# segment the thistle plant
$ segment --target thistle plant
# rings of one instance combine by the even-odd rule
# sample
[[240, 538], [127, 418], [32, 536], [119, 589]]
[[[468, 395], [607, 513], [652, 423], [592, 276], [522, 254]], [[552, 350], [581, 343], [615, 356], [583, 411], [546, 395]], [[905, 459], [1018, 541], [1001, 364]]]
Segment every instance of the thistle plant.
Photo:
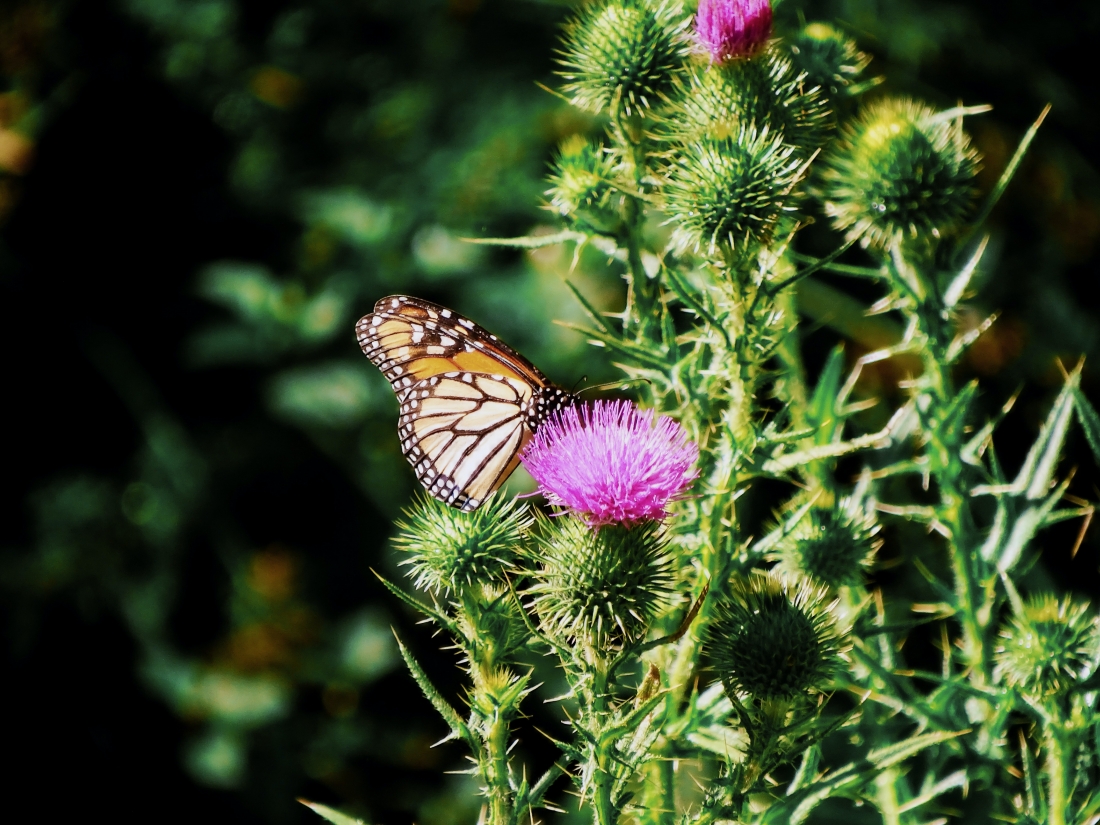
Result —
[[[994, 321], [960, 331], [955, 318], [978, 286], [991, 211], [1011, 181], [1042, 119], [1027, 133], [993, 189], [978, 190], [979, 157], [965, 131], [984, 106], [941, 109], [904, 96], [872, 97], [867, 58], [840, 28], [824, 21], [775, 32], [767, 0], [701, 0], [697, 8], [654, 0], [594, 0], [566, 26], [560, 59], [561, 95], [601, 120], [604, 135], [570, 136], [554, 159], [548, 205], [569, 231], [496, 242], [523, 248], [559, 242], [594, 245], [624, 277], [626, 303], [610, 316], [574, 290], [591, 321], [582, 332], [608, 352], [637, 390], [635, 400], [578, 402], [539, 426], [520, 457], [542, 492], [542, 502], [509, 503], [501, 497], [468, 514], [422, 499], [403, 522], [398, 542], [420, 596], [389, 586], [452, 638], [470, 678], [465, 712], [435, 688], [406, 649], [405, 658], [422, 690], [470, 752], [485, 800], [481, 821], [497, 825], [542, 819], [571, 791], [596, 824], [831, 821], [830, 798], [861, 805], [867, 821], [917, 824], [946, 811], [1001, 820], [1084, 824], [1100, 816], [1100, 726], [1096, 712], [1100, 636], [1096, 608], [1072, 597], [1036, 593], [1037, 538], [1050, 524], [1091, 514], [1093, 504], [1072, 495], [1058, 468], [1070, 426], [1078, 420], [1095, 456], [1100, 456], [1100, 417], [1080, 390], [1080, 367], [1071, 369], [1021, 467], [1002, 466], [993, 439], [1012, 402], [983, 397], [976, 382], [959, 384], [955, 365]], [[810, 280], [858, 277], [878, 293], [870, 310], [898, 321], [896, 339], [853, 358], [838, 347], [814, 375], [804, 365], [799, 313], [815, 314]], [[549, 765], [527, 766], [511, 748], [535, 688], [528, 674], [547, 656], [568, 688], [556, 701], [565, 721], [547, 732], [559, 754]], [[870, 398], [861, 378], [869, 365], [903, 356], [911, 367], [900, 393]], [[799, 230], [816, 220], [820, 229], [810, 247]], [[768, 501], [779, 501], [779, 518], [769, 526]], [[863, 316], [834, 319], [841, 332]]]

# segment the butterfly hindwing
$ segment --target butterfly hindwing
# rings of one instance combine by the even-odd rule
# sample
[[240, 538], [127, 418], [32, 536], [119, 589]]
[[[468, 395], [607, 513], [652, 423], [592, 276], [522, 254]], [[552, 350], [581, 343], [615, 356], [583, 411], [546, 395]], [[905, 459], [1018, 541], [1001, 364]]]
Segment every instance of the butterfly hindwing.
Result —
[[531, 436], [528, 413], [532, 397], [532, 388], [520, 380], [498, 375], [492, 376], [467, 372], [451, 372], [419, 381], [408, 389], [402, 400], [399, 430], [403, 451], [424, 487], [434, 496], [461, 509], [473, 510], [506, 479], [518, 462], [518, 455]]

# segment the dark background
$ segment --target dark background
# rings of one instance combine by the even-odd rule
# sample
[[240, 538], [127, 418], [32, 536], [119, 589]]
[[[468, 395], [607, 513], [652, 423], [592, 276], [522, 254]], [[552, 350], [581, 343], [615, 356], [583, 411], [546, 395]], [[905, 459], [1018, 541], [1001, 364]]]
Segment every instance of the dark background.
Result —
[[[550, 322], [578, 314], [562, 286], [570, 254], [471, 251], [458, 237], [518, 235], [555, 224], [540, 207], [545, 168], [559, 139], [600, 128], [536, 86], [553, 84], [553, 48], [570, 4], [529, 0], [316, 0], [310, 3], [159, 0], [63, 2], [0, 2], [0, 340], [6, 372], [2, 559], [4, 788], [9, 801], [32, 796], [43, 819], [109, 816], [116, 822], [292, 822], [314, 817], [292, 801], [303, 795], [385, 823], [474, 821], [471, 785], [442, 771], [462, 767], [459, 749], [429, 747], [444, 731], [405, 673], [393, 665], [392, 623], [447, 691], [458, 694], [452, 656], [383, 591], [367, 568], [400, 576], [386, 539], [414, 484], [393, 439], [395, 407], [383, 382], [358, 353], [351, 326], [381, 295], [401, 291], [445, 302], [487, 324], [564, 383], [615, 374], [596, 352]], [[874, 58], [870, 71], [887, 77], [886, 91], [912, 93], [938, 105], [991, 103], [995, 111], [969, 121], [970, 132], [986, 157], [982, 186], [992, 185], [1023, 132], [1048, 101], [1054, 108], [997, 218], [975, 312], [1003, 312], [959, 373], [982, 378], [991, 410], [1021, 385], [1024, 391], [998, 442], [1007, 467], [1016, 467], [1067, 367], [1100, 346], [1094, 289], [1100, 220], [1098, 87], [1077, 62], [1095, 48], [1100, 6], [1080, 1], [1051, 12], [1030, 2], [787, 1], [778, 9], [779, 34], [805, 19], [839, 22]], [[1047, 533], [1035, 579], [1087, 594], [1098, 592], [1096, 539], [1091, 535], [1071, 559], [1079, 521]], [[608, 309], [620, 298], [618, 274], [596, 255], [570, 276]], [[1098, 496], [1083, 440], [1074, 435], [1069, 464], [1082, 463], [1072, 491], [1089, 500]], [[809, 326], [806, 352], [826, 353], [837, 334]], [[254, 718], [241, 710], [266, 698], [271, 710]], [[895, 392], [886, 373], [864, 391]], [[547, 756], [533, 740], [525, 744], [535, 762]]]

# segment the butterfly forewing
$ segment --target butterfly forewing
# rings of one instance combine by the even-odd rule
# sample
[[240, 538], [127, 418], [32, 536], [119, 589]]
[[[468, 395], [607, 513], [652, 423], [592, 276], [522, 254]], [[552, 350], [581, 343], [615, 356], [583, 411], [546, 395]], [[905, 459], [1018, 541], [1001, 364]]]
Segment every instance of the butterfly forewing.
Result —
[[515, 470], [520, 453], [539, 425], [553, 411], [572, 402], [572, 396], [552, 385], [533, 365], [490, 333], [449, 309], [408, 296], [395, 296], [379, 300], [373, 312], [360, 320], [355, 330], [364, 353], [381, 369], [391, 383], [401, 406], [399, 430], [403, 452], [427, 491], [440, 500], [465, 510], [474, 510]]
[[533, 365], [490, 333], [452, 310], [410, 296], [392, 296], [378, 301], [373, 312], [360, 320], [356, 328], [357, 337], [364, 352], [383, 372], [400, 397], [406, 389], [418, 380], [451, 371], [508, 375], [539, 386], [546, 386], [549, 382]]

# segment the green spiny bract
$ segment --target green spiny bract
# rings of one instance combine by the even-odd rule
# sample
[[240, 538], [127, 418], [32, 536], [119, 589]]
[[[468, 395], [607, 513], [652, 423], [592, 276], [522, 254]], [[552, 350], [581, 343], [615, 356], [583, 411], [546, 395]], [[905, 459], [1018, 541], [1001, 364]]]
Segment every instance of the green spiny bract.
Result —
[[812, 82], [794, 67], [789, 59], [774, 44], [756, 58], [696, 69], [686, 80], [679, 81], [678, 111], [670, 117], [672, 129], [688, 139], [701, 135], [719, 137], [736, 136], [743, 126], [754, 125], [758, 131], [764, 129], [807, 154], [819, 148], [825, 140], [832, 123], [827, 101]]
[[768, 242], [781, 215], [793, 210], [791, 190], [798, 181], [803, 164], [794, 148], [766, 129], [758, 131], [754, 126], [741, 124], [734, 135], [726, 137], [705, 137], [687, 144], [669, 171], [669, 180], [665, 188], [665, 207], [675, 228], [670, 242], [676, 253], [701, 252], [711, 257], [749, 255], [760, 245]]
[[456, 605], [457, 627], [463, 638], [462, 648], [470, 661], [471, 669], [493, 668], [511, 662], [514, 655], [527, 644], [530, 634], [517, 602], [510, 590], [498, 585], [483, 584], [463, 590], [461, 602]]
[[491, 723], [500, 717], [511, 717], [516, 713], [523, 698], [531, 692], [530, 681], [530, 673], [517, 674], [506, 667], [480, 669], [475, 672], [473, 689], [469, 694], [470, 707], [478, 717]]
[[863, 581], [866, 569], [870, 566], [881, 541], [876, 537], [881, 526], [872, 518], [839, 502], [832, 508], [816, 507], [810, 510], [778, 545], [776, 556], [779, 561], [778, 569], [789, 575], [808, 577], [831, 588], [860, 585]]
[[973, 180], [979, 168], [978, 158], [957, 118], [945, 118], [926, 105], [905, 98], [887, 98], [867, 105], [855, 123], [846, 128], [843, 143], [829, 158], [823, 175], [825, 210], [839, 230], [845, 231], [849, 240], [859, 238], [862, 244], [883, 248], [903, 239], [931, 239], [956, 226], [970, 210], [974, 195]]
[[602, 648], [634, 641], [644, 636], [652, 616], [673, 596], [672, 559], [667, 552], [662, 527], [657, 522], [644, 522], [628, 528], [614, 523], [594, 530], [575, 516], [561, 516], [543, 521], [537, 556], [538, 568], [530, 572], [535, 583], [527, 590], [545, 632], [560, 641]]
[[817, 22], [805, 25], [790, 41], [789, 47], [794, 65], [807, 76], [807, 85], [821, 88], [832, 100], [846, 96], [870, 61], [869, 56], [859, 51], [854, 41], [829, 24]]
[[567, 81], [563, 90], [579, 108], [595, 113], [609, 109], [611, 113], [642, 114], [667, 98], [676, 75], [682, 68], [687, 49], [684, 30], [690, 18], [681, 13], [678, 4], [643, 0], [606, 0], [588, 5], [567, 25], [565, 49], [560, 59], [563, 68], [560, 74]]
[[532, 521], [524, 505], [504, 497], [494, 497], [473, 512], [464, 512], [422, 494], [412, 508], [406, 511], [406, 519], [396, 525], [402, 532], [395, 541], [396, 546], [409, 555], [401, 563], [409, 566], [416, 586], [436, 593], [457, 590], [464, 586], [502, 579], [502, 574], [514, 568], [519, 547]]
[[600, 146], [594, 146], [582, 137], [574, 136], [562, 144], [550, 181], [552, 187], [548, 192], [551, 208], [568, 222], [582, 229], [606, 235], [613, 235], [621, 228], [623, 195], [612, 183], [617, 165], [615, 157]]
[[717, 605], [715, 622], [709, 627], [707, 649], [713, 665], [731, 699], [746, 696], [761, 700], [791, 699], [824, 686], [839, 664], [842, 639], [832, 612], [834, 604], [823, 589], [806, 580], [795, 583], [775, 573], [735, 579], [731, 584], [728, 598]]
[[1095, 613], [1087, 604], [1068, 598], [1060, 600], [1050, 593], [1029, 599], [1020, 615], [1015, 616], [1002, 628], [995, 658], [998, 671], [1009, 685], [1036, 696], [1064, 693], [1077, 682], [1087, 677], [1095, 670], [1100, 652], [1100, 627]]

